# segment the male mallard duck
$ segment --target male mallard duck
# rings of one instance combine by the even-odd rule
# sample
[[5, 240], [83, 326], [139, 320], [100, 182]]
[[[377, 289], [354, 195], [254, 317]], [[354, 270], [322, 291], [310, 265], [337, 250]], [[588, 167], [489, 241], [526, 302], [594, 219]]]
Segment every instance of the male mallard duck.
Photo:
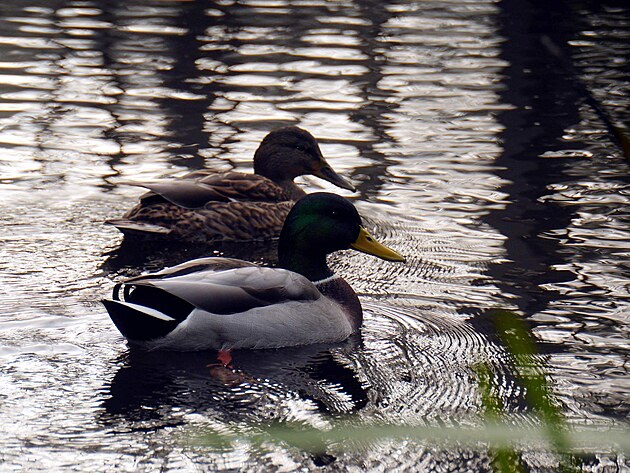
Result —
[[130, 342], [151, 349], [191, 350], [245, 348], [271, 348], [343, 341], [358, 330], [362, 322], [362, 309], [358, 297], [347, 282], [330, 270], [325, 257], [335, 251], [352, 248], [391, 261], [405, 261], [402, 256], [374, 240], [362, 226], [360, 217], [354, 206], [344, 198], [330, 193], [313, 193], [299, 200], [287, 216], [279, 241], [279, 268], [262, 267], [241, 260], [224, 258], [203, 258], [194, 260], [148, 275], [132, 278], [114, 288], [113, 299], [103, 301], [115, 325]]
[[140, 202], [121, 219], [114, 219], [106, 221], [125, 233], [150, 237], [158, 237], [182, 241], [240, 241], [272, 239], [278, 236], [286, 216], [296, 200], [306, 193], [292, 181], [300, 175], [314, 175], [345, 189], [356, 190], [350, 183], [336, 173], [325, 160], [316, 141], [310, 133], [293, 125], [272, 131], [262, 141], [254, 156], [254, 174], [237, 172], [213, 173], [206, 171], [196, 171], [176, 180], [154, 183], [131, 183], [151, 190], [142, 196]]

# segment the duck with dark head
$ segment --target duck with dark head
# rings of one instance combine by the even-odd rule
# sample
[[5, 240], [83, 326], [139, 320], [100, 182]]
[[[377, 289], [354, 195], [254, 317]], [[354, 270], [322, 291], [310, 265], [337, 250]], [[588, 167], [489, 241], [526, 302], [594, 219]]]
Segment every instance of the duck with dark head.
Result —
[[305, 130], [294, 126], [289, 126], [272, 131], [262, 141], [254, 155], [254, 174], [233, 171], [222, 173], [216, 173], [205, 170], [196, 171], [178, 179], [151, 183], [126, 182], [149, 189], [140, 199], [139, 203], [121, 218], [106, 221], [127, 235], [147, 238], [214, 243], [218, 242], [268, 240], [278, 237], [286, 216], [296, 200], [305, 195], [305, 191], [295, 184], [294, 179], [299, 176], [310, 175], [316, 176], [344, 189], [355, 191], [355, 187], [334, 171], [324, 158], [315, 138]]

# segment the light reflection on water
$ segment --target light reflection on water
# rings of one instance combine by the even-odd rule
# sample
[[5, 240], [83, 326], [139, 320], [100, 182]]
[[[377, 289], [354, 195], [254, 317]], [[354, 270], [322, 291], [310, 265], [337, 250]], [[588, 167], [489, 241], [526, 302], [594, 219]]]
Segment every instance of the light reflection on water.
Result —
[[[240, 444], [228, 453], [186, 448], [184, 440], [196, 427], [221, 431], [287, 420], [323, 428], [340, 416], [354, 414], [355, 423], [389, 422], [470, 425], [479, 423], [479, 405], [473, 363], [488, 360], [494, 368], [504, 402], [516, 416], [524, 414], [523, 394], [509, 374], [509, 361], [494, 339], [483, 312], [498, 305], [523, 309], [544, 345], [547, 363], [566, 414], [575, 422], [610, 423], [628, 418], [628, 290], [628, 166], [592, 110], [567, 85], [567, 72], [548, 73], [534, 39], [509, 28], [511, 12], [491, 1], [449, 2], [282, 2], [262, 1], [206, 5], [199, 2], [53, 3], [4, 6], [0, 27], [0, 214], [4, 231], [0, 237], [0, 399], [2, 460], [7, 468], [58, 471], [73, 467], [85, 470], [293, 469], [328, 462], [331, 468], [436, 468], [442, 462], [486, 468], [486, 455], [464, 451], [445, 452], [392, 442], [322, 460], [284, 446], [263, 451]], [[367, 316], [361, 339], [337, 346], [235, 354], [236, 374], [214, 367], [213, 354], [131, 354], [97, 302], [109, 292], [115, 279], [212, 252], [213, 248], [119, 247], [121, 236], [101, 223], [128, 210], [139, 190], [121, 184], [126, 180], [150, 180], [201, 168], [250, 170], [254, 149], [270, 128], [296, 123], [315, 134], [329, 163], [360, 188], [356, 196], [310, 177], [301, 180], [309, 191], [331, 190], [352, 198], [375, 234], [409, 258], [407, 265], [394, 265], [354, 253], [334, 256], [333, 262], [361, 296]], [[628, 13], [603, 7], [595, 13], [575, 10], [561, 33], [573, 43], [574, 59], [591, 91], [618, 120], [627, 122], [626, 66], [615, 59], [627, 52]], [[227, 245], [213, 250], [265, 263], [274, 262], [274, 245]], [[553, 21], [527, 14], [521, 24], [551, 25]], [[531, 90], [551, 94], [550, 105], [541, 105]], [[510, 65], [527, 58], [528, 76]], [[579, 30], [577, 17], [593, 22]]]

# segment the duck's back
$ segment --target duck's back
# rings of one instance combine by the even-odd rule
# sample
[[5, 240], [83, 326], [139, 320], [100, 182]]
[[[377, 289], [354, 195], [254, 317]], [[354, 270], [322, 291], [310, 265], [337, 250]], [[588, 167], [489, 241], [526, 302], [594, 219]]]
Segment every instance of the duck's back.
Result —
[[294, 202], [305, 193], [292, 183], [282, 186], [263, 176], [238, 172], [214, 173], [198, 171], [179, 179], [154, 183], [133, 183], [150, 190], [141, 197], [140, 202], [121, 219], [108, 220], [107, 223], [114, 225], [127, 235], [164, 238], [173, 240], [206, 242], [266, 240], [275, 238], [279, 235], [285, 218]]

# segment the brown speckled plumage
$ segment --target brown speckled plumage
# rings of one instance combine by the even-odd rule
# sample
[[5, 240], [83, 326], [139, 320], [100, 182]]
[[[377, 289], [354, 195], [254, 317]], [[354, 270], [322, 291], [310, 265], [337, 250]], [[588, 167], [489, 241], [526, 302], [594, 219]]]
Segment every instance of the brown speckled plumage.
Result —
[[175, 239], [180, 239], [196, 241], [243, 241], [261, 239], [271, 239], [279, 235], [285, 218], [293, 204], [293, 200], [282, 202], [213, 202], [199, 209], [187, 209], [168, 202], [160, 202], [147, 206], [138, 205], [125, 217], [131, 220], [141, 221], [166, 227], [170, 230], [168, 237]]
[[215, 173], [205, 170], [196, 171], [178, 179], [153, 183], [131, 183], [149, 189], [140, 199], [139, 203], [121, 218], [106, 221], [121, 230], [125, 234], [174, 240], [206, 242], [264, 240], [275, 238], [279, 236], [285, 218], [293, 204], [306, 193], [292, 182], [295, 177], [307, 174], [315, 175], [346, 189], [354, 190], [353, 186], [335, 173], [325, 161], [314, 138], [306, 131], [296, 127], [284, 127], [268, 134], [261, 143], [254, 157], [254, 167], [256, 174], [237, 172]]

